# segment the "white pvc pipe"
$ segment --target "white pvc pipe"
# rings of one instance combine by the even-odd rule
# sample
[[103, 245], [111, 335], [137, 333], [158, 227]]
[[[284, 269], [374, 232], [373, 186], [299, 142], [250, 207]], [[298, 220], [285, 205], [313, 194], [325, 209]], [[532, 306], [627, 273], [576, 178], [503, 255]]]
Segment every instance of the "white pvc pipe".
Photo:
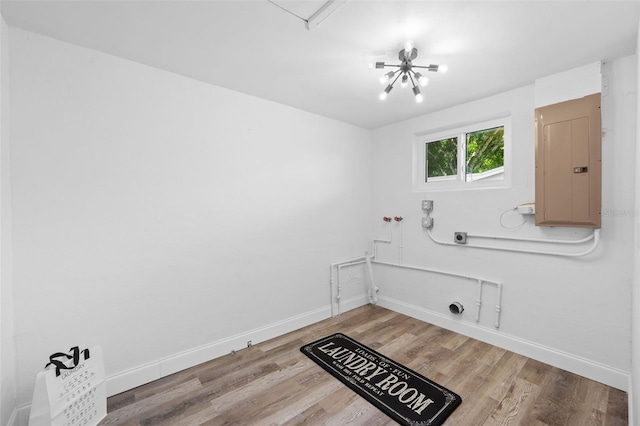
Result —
[[[500, 326], [501, 307], [501, 303], [502, 283], [497, 283], [487, 282], [487, 283], [496, 285], [497, 291], [497, 299], [495, 309], [495, 320], [494, 325], [497, 330]], [[479, 286], [479, 293], [478, 300], [475, 304], [478, 306], [476, 318], [476, 322], [479, 322], [480, 311], [482, 290], [482, 286], [483, 282], [480, 280], [478, 280]]]
[[350, 262], [344, 263], [339, 264], [338, 267], [341, 268], [347, 266], [351, 266], [361, 264], [366, 262], [366, 258], [364, 256], [363, 258], [359, 260], [355, 260]]
[[337, 269], [336, 294], [336, 305], [337, 315], [340, 316], [341, 314], [341, 306], [340, 302], [341, 298], [341, 293], [340, 274], [340, 270], [342, 265], [338, 265]]
[[330, 299], [331, 315], [332, 319], [335, 315], [334, 310], [334, 297], [333, 288], [334, 284], [333, 269], [334, 269], [333, 265], [330, 265]]
[[502, 284], [498, 283], [497, 285], [496, 283], [497, 289], [497, 301], [495, 310], [496, 314], [495, 321], [495, 327], [498, 328], [500, 327], [501, 304], [501, 300]]
[[499, 240], [525, 241], [532, 242], [550, 243], [557, 244], [579, 244], [587, 242], [593, 239], [595, 234], [595, 228], [594, 231], [584, 238], [576, 240], [554, 239], [533, 238], [525, 237], [496, 236], [488, 235], [477, 234], [467, 233], [467, 237], [480, 238]]
[[467, 275], [461, 274], [440, 270], [428, 268], [406, 265], [395, 264], [376, 260], [374, 259], [372, 263], [393, 267], [397, 267], [402, 268], [422, 271], [435, 273], [445, 275], [463, 278], [471, 280], [480, 280], [484, 282], [488, 282], [494, 284], [498, 284], [498, 282], [493, 281]]
[[479, 322], [482, 291], [482, 284], [485, 283], [492, 284], [496, 286], [498, 290], [497, 301], [495, 309], [496, 316], [494, 324], [496, 328], [500, 328], [501, 300], [502, 284], [498, 282], [460, 274], [451, 272], [407, 265], [396, 264], [374, 260], [373, 263], [394, 267], [428, 272], [463, 278], [478, 281], [478, 299], [476, 303], [477, 307], [476, 314], [476, 322]]
[[376, 303], [377, 305], [377, 288], [375, 285], [372, 266], [371, 261], [371, 257], [367, 254], [369, 253], [365, 253], [366, 262], [370, 280], [370, 295], [369, 293], [371, 303], [375, 305]]
[[330, 265], [332, 268], [336, 266], [354, 262], [362, 261], [366, 260], [364, 256], [354, 258], [335, 262]]
[[398, 223], [400, 223], [400, 235], [399, 254], [399, 263], [402, 264], [403, 264], [403, 248], [404, 250], [403, 241], [403, 224], [402, 220]]
[[345, 267], [350, 266], [361, 264], [366, 262], [365, 260], [361, 260], [359, 261], [355, 261], [338, 265], [337, 268], [337, 295], [336, 299], [337, 303], [337, 316], [341, 315], [341, 307], [340, 303], [341, 295], [341, 290], [342, 290], [340, 282], [340, 272], [341, 268]]
[[391, 221], [387, 222], [388, 226], [387, 239], [373, 238], [371, 244], [371, 248], [373, 257], [374, 259], [377, 255], [377, 248], [376, 243], [378, 242], [387, 243], [391, 243]]
[[[339, 278], [340, 268], [343, 266], [347, 266], [354, 265], [365, 262], [365, 258], [363, 255], [362, 257], [354, 258], [337, 262], [330, 264], [330, 298], [331, 314], [332, 318], [336, 316], [334, 309], [334, 303], [337, 304], [338, 315], [340, 315], [340, 294], [341, 286], [340, 288]], [[333, 290], [334, 284], [337, 284], [337, 294], [334, 300], [334, 292]], [[338, 269], [337, 270], [337, 276], [336, 274], [337, 282], [334, 278], [334, 268]]]
[[427, 232], [431, 240], [437, 244], [451, 246], [464, 246], [474, 248], [483, 249], [504, 251], [537, 254], [570, 257], [575, 257], [584, 256], [594, 251], [599, 243], [600, 229], [594, 229], [594, 235], [593, 242], [590, 248], [585, 251], [572, 253], [564, 252], [557, 252], [541, 250], [534, 250], [500, 247], [466, 244], [457, 244], [459, 243], [441, 241], [434, 238], [431, 232], [431, 229], [428, 229]]
[[482, 285], [483, 281], [480, 279], [478, 279], [478, 297], [476, 303], [476, 318], [475, 320], [478, 324], [480, 320], [480, 313], [482, 302]]

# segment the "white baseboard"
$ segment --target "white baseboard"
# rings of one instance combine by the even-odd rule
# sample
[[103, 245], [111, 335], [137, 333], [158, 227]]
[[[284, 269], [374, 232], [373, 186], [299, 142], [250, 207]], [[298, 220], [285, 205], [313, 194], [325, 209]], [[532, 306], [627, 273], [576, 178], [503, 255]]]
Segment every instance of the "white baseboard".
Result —
[[234, 350], [246, 348], [249, 341], [256, 344], [323, 320], [331, 317], [331, 311], [328, 306], [293, 317], [214, 342], [155, 361], [108, 377], [107, 381], [107, 395], [111, 396], [205, 362], [230, 353]]
[[27, 426], [29, 422], [29, 419], [31, 403], [26, 403], [28, 404], [23, 404], [16, 407], [13, 412], [8, 424], [10, 426]]
[[[630, 390], [630, 373], [622, 371], [509, 335], [469, 323], [454, 321], [444, 315], [413, 305], [383, 296], [378, 296], [378, 305], [383, 307], [500, 347], [608, 385], [624, 391]], [[245, 347], [248, 341], [256, 344], [326, 319], [331, 317], [331, 308], [327, 306], [205, 345], [107, 377], [107, 395], [111, 396], [161, 378]], [[8, 426], [27, 426], [30, 404], [25, 404], [15, 408], [10, 419]], [[361, 295], [341, 302], [341, 314], [369, 303], [367, 295]]]
[[[142, 385], [188, 368], [230, 353], [235, 350], [246, 348], [249, 341], [256, 344], [321, 321], [331, 317], [331, 308], [327, 306], [233, 336], [152, 362], [110, 376], [106, 378], [107, 396], [111, 396]], [[28, 426], [29, 415], [31, 404], [27, 403], [15, 408], [8, 426]], [[366, 295], [346, 300], [343, 304], [342, 312], [367, 304]]]
[[[111, 396], [216, 358], [246, 347], [248, 341], [256, 344], [326, 319], [331, 317], [331, 310], [328, 306], [312, 311], [214, 342], [149, 363], [111, 376], [107, 377], [107, 395]], [[342, 301], [340, 309], [342, 313], [365, 305], [369, 303], [367, 295], [364, 294]]]
[[455, 321], [439, 313], [391, 298], [383, 296], [378, 296], [378, 305], [383, 307], [412, 317], [456, 332], [551, 365], [624, 391], [628, 391], [630, 373], [551, 348], [510, 335], [499, 332], [467, 322]]

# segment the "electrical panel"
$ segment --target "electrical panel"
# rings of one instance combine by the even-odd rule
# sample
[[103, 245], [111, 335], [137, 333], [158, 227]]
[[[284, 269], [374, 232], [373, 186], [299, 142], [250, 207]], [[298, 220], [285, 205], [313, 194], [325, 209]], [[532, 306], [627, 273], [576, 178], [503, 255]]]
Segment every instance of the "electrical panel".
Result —
[[535, 110], [536, 131], [535, 222], [537, 226], [556, 226], [601, 228], [601, 94], [597, 93], [583, 98], [546, 106]]

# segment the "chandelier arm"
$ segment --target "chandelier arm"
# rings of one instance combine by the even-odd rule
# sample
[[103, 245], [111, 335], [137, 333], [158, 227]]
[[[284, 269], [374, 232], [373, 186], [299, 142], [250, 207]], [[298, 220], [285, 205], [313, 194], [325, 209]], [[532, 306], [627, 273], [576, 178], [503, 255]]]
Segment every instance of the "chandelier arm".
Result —
[[[416, 86], [415, 82], [412, 75], [410, 73], [409, 75], [413, 88], [417, 87]], [[409, 71], [413, 72], [414, 74], [416, 73], [411, 70]]]
[[[401, 74], [402, 73], [398, 73], [398, 74], [390, 85], [391, 85], [392, 88], [393, 86], [396, 82], [400, 76]], [[399, 69], [398, 71], [400, 71]]]
[[431, 66], [421, 66], [413, 65], [412, 68], [419, 68], [426, 69], [433, 72], [437, 72], [437, 67], [435, 70], [434, 67], [430, 65]]

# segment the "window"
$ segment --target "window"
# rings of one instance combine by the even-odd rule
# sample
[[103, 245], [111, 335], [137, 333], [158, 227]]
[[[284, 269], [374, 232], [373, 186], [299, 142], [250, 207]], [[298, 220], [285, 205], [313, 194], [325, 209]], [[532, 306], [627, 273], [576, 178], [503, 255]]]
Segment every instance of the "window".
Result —
[[435, 189], [439, 188], [505, 186], [505, 153], [508, 148], [509, 120], [505, 118], [450, 130], [430, 135], [419, 136], [416, 140], [417, 144], [415, 154], [418, 158], [414, 182], [417, 189]]
[[456, 178], [458, 166], [458, 137], [450, 138], [428, 142], [425, 147], [426, 155], [426, 172], [425, 181], [442, 180], [447, 179]]

